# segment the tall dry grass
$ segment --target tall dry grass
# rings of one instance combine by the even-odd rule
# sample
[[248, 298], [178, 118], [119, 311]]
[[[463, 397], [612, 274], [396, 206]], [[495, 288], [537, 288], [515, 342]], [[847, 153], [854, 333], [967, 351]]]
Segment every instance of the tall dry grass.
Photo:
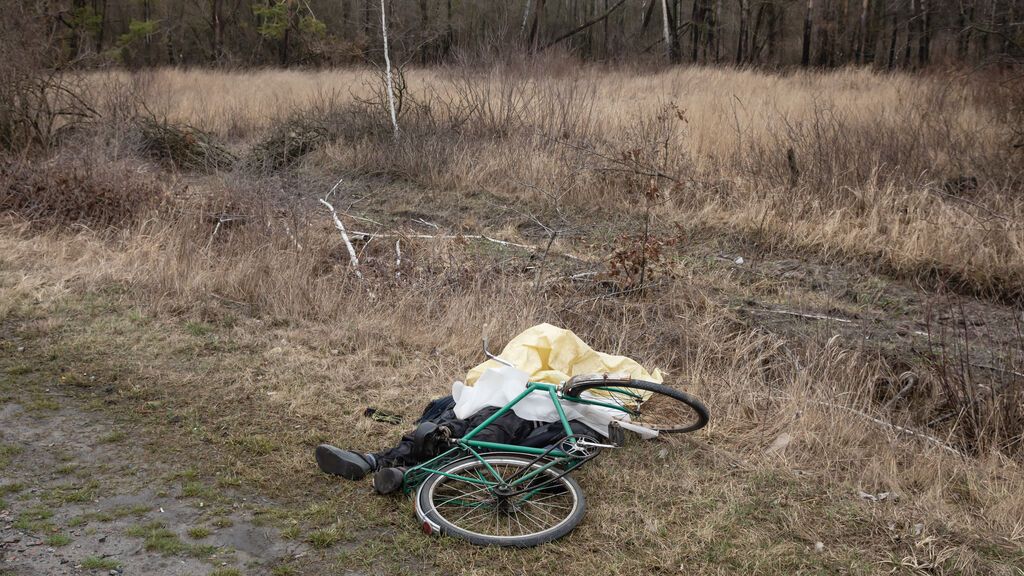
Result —
[[[879, 353], [821, 330], [788, 337], [751, 326], [726, 308], [724, 299], [745, 294], [728, 269], [699, 269], [637, 296], [615, 298], [602, 283], [573, 284], [550, 262], [552, 280], [539, 289], [528, 257], [459, 241], [402, 238], [403, 265], [397, 269], [390, 240], [360, 245], [364, 280], [353, 277], [340, 239], [326, 215], [275, 198], [278, 189], [292, 184], [311, 197], [340, 176], [400, 182], [377, 192], [400, 204], [419, 194], [444, 204], [469, 205], [479, 192], [587, 230], [576, 247], [598, 262], [603, 254], [592, 248], [652, 217], [654, 235], [675, 234], [673, 226], [707, 228], [776, 246], [813, 252], [833, 261], [866, 260], [893, 274], [936, 279], [962, 289], [1009, 299], [1019, 297], [1024, 273], [1020, 155], [1009, 146], [1003, 98], [961, 81], [857, 72], [782, 75], [692, 68], [653, 73], [590, 69], [538, 69], [514, 63], [489, 69], [406, 70], [409, 87], [399, 140], [393, 140], [368, 71], [211, 72], [181, 70], [90, 76], [96, 107], [121, 122], [85, 138], [95, 161], [137, 162], [127, 110], [210, 132], [241, 158], [290, 130], [294, 117], [323, 128], [324, 139], [279, 173], [274, 162], [263, 162], [257, 175], [244, 162], [211, 175], [165, 171], [175, 201], [149, 218], [116, 230], [42, 233], [9, 223], [0, 236], [1, 276], [0, 321], [81, 293], [96, 294], [113, 287], [122, 304], [144, 307], [158, 319], [197, 318], [226, 328], [235, 346], [217, 353], [229, 370], [196, 376], [181, 368], [181, 359], [146, 340], [125, 343], [129, 357], [150, 360], [155, 387], [241, 427], [250, 419], [270, 430], [283, 417], [314, 425], [332, 440], [357, 446], [383, 441], [358, 414], [369, 404], [411, 415], [478, 360], [482, 326], [499, 342], [540, 321], [571, 327], [598, 349], [630, 355], [667, 371], [669, 380], [704, 399], [715, 415], [699, 444], [713, 454], [707, 465], [737, 498], [743, 489], [731, 470], [753, 475], [783, 470], [830, 495], [888, 491], [901, 494], [906, 507], [876, 513], [846, 546], [877, 556], [896, 552], [946, 572], [983, 573], [1009, 564], [977, 555], [982, 544], [1019, 550], [1024, 484], [1009, 426], [1016, 414], [997, 421], [998, 442], [976, 442], [950, 422], [931, 432], [970, 455], [962, 456], [869, 419], [877, 415], [914, 428], [927, 423], [938, 401], [891, 412], [877, 402], [877, 381], [892, 380], [895, 368]], [[692, 463], [656, 461], [633, 478], [642, 503], [671, 493]], [[664, 550], [675, 560], [686, 537], [716, 539], [688, 525], [628, 534], [645, 550]], [[608, 498], [590, 538], [598, 550], [622, 541], [615, 521], [637, 504]], [[876, 542], [890, 523], [926, 523], [942, 546]], [[309, 467], [308, 455], [295, 446], [261, 463], [283, 485]], [[937, 374], [922, 385], [922, 396], [946, 397], [967, 385], [953, 372]], [[788, 518], [785, 525], [813, 543], [829, 515], [811, 506], [808, 518]], [[210, 214], [244, 213], [242, 225], [214, 227]], [[224, 397], [257, 399], [259, 411], [239, 414]], [[621, 481], [614, 467], [587, 473], [609, 486]], [[792, 438], [792, 448], [765, 452], [783, 434]], [[582, 554], [579, 566], [593, 566], [595, 556]]]
[[[145, 222], [117, 237], [81, 231], [71, 243], [65, 235], [35, 233], [8, 227], [0, 237], [5, 269], [19, 271], [0, 284], [1, 318], [24, 313], [24, 306], [61, 309], [76, 294], [118, 294], [111, 309], [143, 307], [156, 323], [125, 340], [122, 327], [110, 335], [90, 332], [78, 336], [113, 359], [109, 371], [123, 362], [146, 364], [146, 374], [130, 383], [169, 394], [233, 437], [257, 431], [275, 440], [287, 433], [280, 422], [296, 422], [338, 443], [371, 449], [393, 440], [359, 416], [367, 405], [415, 415], [427, 399], [446, 393], [450, 382], [479, 360], [481, 327], [489, 325], [492, 341], [502, 342], [530, 325], [547, 320], [571, 328], [598, 349], [627, 354], [666, 371], [668, 381], [702, 398], [713, 411], [712, 421], [696, 442], [710, 453], [705, 462], [657, 461], [650, 446], [632, 446], [619, 463], [605, 462], [586, 473], [597, 503], [582, 540], [600, 549], [628, 538], [632, 545], [668, 554], [660, 561], [633, 559], [635, 571], [673, 560], [700, 540], [720, 538], [704, 517], [690, 517], [681, 525], [657, 531], [640, 530], [622, 518], [642, 514], [653, 522], [670, 522], [671, 514], [642, 512], [643, 504], [668, 495], [673, 503], [688, 501], [682, 491], [695, 466], [724, 486], [724, 498], [742, 499], [748, 478], [797, 473], [798, 491], [815, 501], [854, 500], [857, 491], [898, 493], [902, 503], [861, 527], [850, 526], [849, 509], [801, 509], [802, 517], [786, 518], [784, 528], [868, 556], [873, 564], [891, 549], [921, 562], [935, 562], [939, 573], [980, 573], [1007, 566], [975, 552], [985, 546], [1014, 548], [1024, 510], [1024, 477], [1017, 462], [991, 450], [964, 459], [928, 442], [909, 438], [850, 411], [876, 414], [873, 383], [890, 374], [884, 358], [825, 332], [790, 338], [750, 327], [724, 308], [710, 286], [728, 283], [729, 271], [709, 272], [702, 282], [675, 282], [640, 299], [610, 299], [601, 288], [560, 286], [538, 293], [527, 278], [460, 241], [409, 240], [403, 251], [409, 266], [396, 281], [388, 247], [366, 248], [362, 282], [349, 273], [337, 233], [321, 217], [296, 224], [269, 209], [247, 226], [212, 233], [205, 216], [219, 205], [213, 201]], [[204, 320], [223, 334], [214, 363], [182, 366], [162, 317]], [[289, 446], [260, 460], [260, 473], [277, 479], [281, 490], [310, 469], [304, 446]], [[881, 534], [893, 521], [902, 527], [922, 523], [940, 550], [888, 542]], [[602, 570], [575, 540], [554, 550], [580, 569]], [[751, 565], [770, 566], [779, 551], [749, 551]], [[231, 398], [254, 399], [255, 406], [240, 414]], [[823, 534], [833, 520], [856, 533]], [[766, 449], [785, 434], [792, 444], [779, 452]], [[456, 567], [462, 559], [443, 557], [441, 566]], [[658, 445], [678, 452], [675, 441]], [[752, 530], [783, 527], [758, 523]], [[125, 349], [108, 348], [117, 339]]]
[[[376, 76], [366, 70], [225, 72], [168, 70], [114, 78], [129, 85], [156, 115], [211, 131], [241, 146], [273, 131], [297, 112], [318, 115], [336, 138], [309, 161], [318, 169], [355, 175], [395, 175], [431, 189], [461, 192], [485, 190], [510, 201], [544, 199], [543, 189], [573, 211], [630, 212], [648, 181], [625, 174], [620, 159], [630, 155], [631, 169], [654, 166], [670, 177], [657, 182], [665, 202], [656, 211], [660, 222], [680, 222], [734, 232], [778, 245], [875, 263], [887, 272], [945, 282], [959, 289], [1013, 300], [1021, 296], [1024, 274], [1024, 151], [1013, 146], [1012, 88], [975, 78], [925, 77], [847, 70], [829, 74], [798, 72], [782, 75], [751, 71], [691, 68], [652, 73], [511, 63], [483, 70], [463, 68], [405, 71], [408, 86], [402, 115], [403, 139], [392, 142], [382, 107], [374, 106]], [[99, 87], [111, 78], [93, 77]]]

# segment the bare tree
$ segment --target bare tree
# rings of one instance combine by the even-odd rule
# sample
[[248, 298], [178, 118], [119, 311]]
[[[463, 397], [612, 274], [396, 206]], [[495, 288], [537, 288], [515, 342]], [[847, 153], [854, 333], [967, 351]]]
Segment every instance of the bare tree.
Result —
[[606, 21], [611, 14], [625, 3], [625, 0], [619, 0], [615, 5], [605, 10], [604, 13], [560, 35], [543, 46], [545, 49], [562, 41], [584, 30], [588, 29], [599, 22]]
[[663, 40], [666, 45], [666, 53], [668, 61], [673, 64], [679, 62], [677, 35], [673, 22], [668, 0], [661, 0], [662, 13], [663, 17]]
[[[429, 9], [428, 0], [419, 0], [420, 30], [422, 35], [426, 38], [429, 34]], [[422, 65], [426, 65], [428, 60], [429, 42], [423, 41], [420, 47], [420, 60]]]
[[810, 66], [811, 46], [811, 41], [813, 29], [813, 22], [814, 0], [807, 0], [804, 20], [801, 65], [805, 67]]
[[750, 10], [750, 0], [738, 0], [739, 6], [739, 27], [736, 54], [736, 64], [741, 65], [746, 61], [747, 55], [749, 32]]
[[395, 140], [399, 135], [399, 129], [395, 104], [394, 84], [391, 64], [386, 16], [385, 0], [380, 0], [381, 21], [384, 54], [385, 62], [385, 78], [390, 116], [393, 127]]

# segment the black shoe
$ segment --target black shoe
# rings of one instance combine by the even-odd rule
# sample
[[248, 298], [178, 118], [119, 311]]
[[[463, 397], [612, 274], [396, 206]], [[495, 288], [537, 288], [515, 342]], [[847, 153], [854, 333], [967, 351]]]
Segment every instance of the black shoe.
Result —
[[402, 488], [405, 469], [401, 468], [390, 467], [380, 469], [374, 474], [373, 481], [373, 485], [376, 492], [383, 495], [394, 493]]
[[318, 446], [315, 451], [315, 455], [319, 468], [326, 473], [341, 476], [350, 480], [359, 480], [375, 469], [375, 462], [373, 457], [337, 448], [329, 445], [324, 444]]

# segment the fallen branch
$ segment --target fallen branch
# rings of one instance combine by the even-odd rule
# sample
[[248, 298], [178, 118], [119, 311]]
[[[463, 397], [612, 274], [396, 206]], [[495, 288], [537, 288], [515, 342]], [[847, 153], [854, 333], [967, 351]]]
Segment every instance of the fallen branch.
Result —
[[206, 247], [207, 253], [211, 248], [215, 237], [221, 228], [225, 224], [229, 225], [235, 222], [244, 222], [247, 217], [243, 215], [217, 214], [214, 214], [209, 216], [210, 221], [215, 221], [215, 227], [211, 234]]
[[809, 314], [792, 311], [782, 310], [745, 308], [745, 310], [753, 312], [762, 312], [780, 314], [818, 320], [828, 320], [843, 323], [852, 323], [852, 320], [829, 316], [813, 314]]
[[528, 249], [534, 249], [533, 246], [495, 239], [484, 235], [463, 235], [441, 234], [437, 235], [417, 234], [391, 233], [375, 233], [360, 231], [353, 231], [352, 236], [358, 238], [369, 240], [375, 238], [402, 238], [425, 239], [468, 239], [483, 240], [506, 246], [510, 246]]
[[292, 232], [287, 224], [285, 224], [285, 231], [288, 236], [293, 242], [295, 244], [297, 251], [302, 251], [302, 246], [295, 235]]
[[535, 279], [535, 290], [539, 291], [541, 284], [541, 280], [548, 254], [557, 235], [557, 231], [552, 230], [550, 235], [549, 240], [542, 255], [541, 260], [536, 272]]
[[1024, 378], [1024, 373], [1019, 372], [1012, 370], [984, 364], [970, 363], [970, 365], [975, 367], [1004, 373], [1014, 375], [1014, 376]]
[[421, 218], [413, 218], [412, 221], [418, 223], [431, 227], [435, 229], [440, 229], [438, 225]]
[[334, 206], [327, 200], [335, 191], [344, 179], [340, 179], [325, 197], [318, 200], [328, 208], [332, 216], [335, 226], [339, 231], [350, 257], [350, 262], [358, 278], [362, 278], [362, 274], [358, 269], [359, 263], [358, 258], [343, 223], [338, 216]]
[[214, 239], [222, 225], [222, 221], [218, 220], [210, 236], [205, 250], [207, 253], [211, 249]]
[[544, 50], [592, 26], [605, 20], [616, 10], [625, 3], [625, 0], [618, 0], [620, 1], [608, 9], [601, 15], [589, 21], [584, 23], [552, 40], [539, 49]]
[[835, 404], [815, 400], [811, 400], [813, 403], [828, 407], [845, 411], [902, 434], [922, 439], [945, 450], [962, 458], [966, 458], [965, 454], [941, 440], [937, 438], [912, 429], [890, 423], [855, 409]]
[[[427, 234], [385, 233], [374, 233], [362, 231], [352, 231], [352, 237], [358, 239], [369, 240], [375, 238], [395, 238], [418, 239], [432, 239], [436, 240], [453, 239], [480, 240], [498, 244], [504, 246], [508, 246], [531, 250], [537, 250], [537, 247], [534, 246], [501, 240], [484, 235], [466, 235], [444, 234], [431, 235]], [[564, 253], [555, 253], [558, 255], [570, 259], [582, 262], [588, 262], [585, 260], [572, 254]]]
[[400, 278], [401, 274], [400, 268], [401, 264], [401, 254], [400, 239], [396, 239], [395, 247], [396, 255], [396, 261], [395, 265], [396, 269], [395, 276], [396, 280]]

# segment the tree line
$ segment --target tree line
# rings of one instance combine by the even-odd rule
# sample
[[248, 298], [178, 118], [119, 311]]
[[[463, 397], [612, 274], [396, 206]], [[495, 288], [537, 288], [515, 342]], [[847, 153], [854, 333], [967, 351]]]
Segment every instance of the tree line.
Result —
[[[429, 65], [457, 59], [520, 52], [565, 51], [585, 61], [625, 62], [657, 61], [766, 67], [797, 66], [825, 68], [856, 64], [891, 69], [920, 69], [935, 65], [979, 65], [1019, 61], [1024, 51], [1024, 0], [384, 0], [394, 51], [400, 61]], [[236, 66], [331, 66], [379, 59], [381, 0], [46, 0], [30, 3], [27, 14], [36, 19], [55, 46], [59, 63], [85, 67], [119, 64], [131, 67], [170, 65]]]

